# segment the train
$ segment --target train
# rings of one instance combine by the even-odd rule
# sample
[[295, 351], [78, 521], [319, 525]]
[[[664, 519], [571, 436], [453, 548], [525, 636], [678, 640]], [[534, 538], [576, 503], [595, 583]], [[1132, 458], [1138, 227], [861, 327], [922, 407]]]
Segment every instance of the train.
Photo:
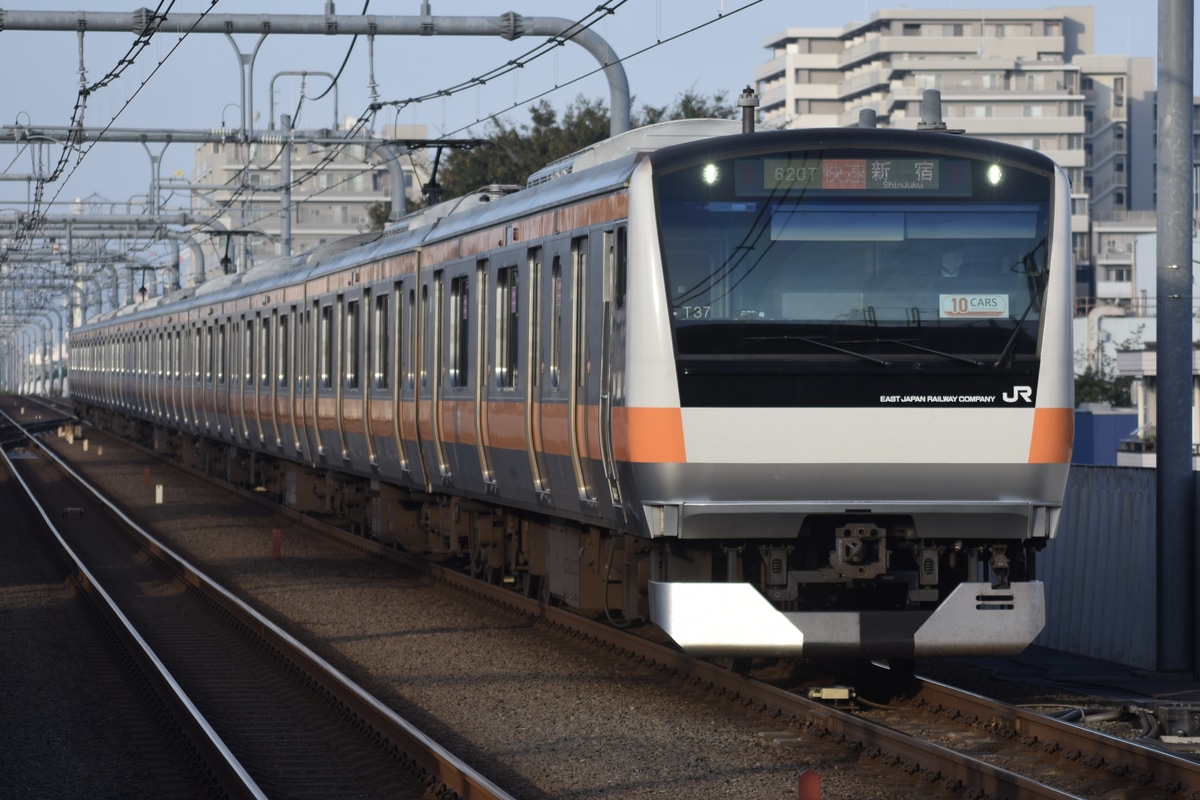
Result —
[[677, 120], [628, 131], [548, 165], [521, 186], [493, 186], [414, 212], [390, 227], [104, 313], [70, 332], [70, 395], [81, 418], [391, 546], [445, 560], [534, 597], [616, 622], [656, 625], [685, 652], [708, 658], [885, 659], [1015, 654], [1034, 640], [1045, 621], [1045, 597], [1035, 558], [1056, 534], [1069, 468], [1073, 432], [1072, 279], [1069, 184], [1046, 155], [1012, 145], [936, 131], [859, 128], [744, 131], [737, 120]]

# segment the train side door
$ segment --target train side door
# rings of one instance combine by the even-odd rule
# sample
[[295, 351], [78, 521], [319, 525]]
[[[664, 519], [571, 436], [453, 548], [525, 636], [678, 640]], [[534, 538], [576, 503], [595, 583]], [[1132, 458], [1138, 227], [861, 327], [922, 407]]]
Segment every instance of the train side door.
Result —
[[625, 328], [625, 289], [627, 248], [626, 227], [604, 232], [603, 314], [601, 335], [598, 436], [605, 479], [613, 507], [620, 507], [621, 499], [612, 436], [612, 410], [616, 401], [623, 402], [623, 383]]
[[543, 382], [544, 352], [542, 342], [543, 312], [543, 247], [533, 247], [528, 251], [529, 319], [525, 360], [528, 366], [525, 372], [525, 440], [535, 492], [541, 503], [549, 504], [551, 500], [545, 457], [545, 439], [541, 413], [541, 399]]
[[375, 436], [385, 433], [374, 424], [374, 406], [383, 404], [388, 387], [387, 372], [387, 313], [389, 296], [385, 289], [377, 294], [368, 289], [364, 290], [363, 308], [365, 331], [363, 346], [365, 361], [363, 381], [363, 414], [367, 459], [372, 468], [378, 465]]
[[448, 404], [443, 399], [445, 363], [445, 347], [447, 304], [445, 289], [445, 274], [443, 270], [438, 270], [433, 273], [427, 305], [427, 317], [430, 323], [429, 336], [426, 346], [428, 390], [430, 401], [433, 460], [444, 483], [451, 479], [450, 464], [446, 454], [445, 439], [445, 415]]
[[402, 286], [402, 312], [398, 316], [404, 332], [402, 340], [401, 368], [403, 375], [402, 400], [402, 426], [403, 446], [409, 455], [402, 461], [408, 466], [413, 481], [431, 490], [431, 476], [427, 465], [424, 443], [432, 434], [424, 428], [430, 416], [421, 406], [425, 401], [426, 367], [424, 354], [427, 337], [424, 332], [426, 322], [425, 309], [428, 286], [421, 277], [405, 280]]
[[487, 334], [490, 321], [489, 282], [489, 260], [481, 259], [476, 264], [476, 291], [475, 318], [478, 322], [474, 327], [475, 373], [475, 406], [474, 423], [481, 477], [486, 492], [497, 493], [497, 486], [489, 425], [490, 384], [489, 379], [491, 372], [489, 368], [490, 351], [487, 345], [488, 339]]
[[334, 359], [334, 375], [338, 378], [335, 382], [335, 408], [337, 447], [343, 461], [349, 461], [350, 455], [346, 436], [347, 409], [352, 408], [354, 412], [362, 411], [361, 400], [356, 395], [361, 391], [360, 370], [360, 301], [338, 294], [336, 305], [337, 319]]
[[590, 402], [592, 341], [588, 333], [589, 325], [588, 307], [590, 270], [589, 257], [589, 238], [585, 236], [572, 239], [571, 256], [573, 276], [571, 293], [572, 299], [571, 373], [570, 380], [568, 421], [569, 425], [571, 458], [581, 505], [593, 509], [597, 506], [593, 483], [591, 461], [597, 455], [594, 439], [588, 433], [595, 428], [591, 425], [591, 411], [594, 407]]
[[420, 279], [417, 307], [416, 330], [422, 334], [416, 345], [416, 400], [417, 434], [426, 488], [431, 491], [435, 479], [440, 485], [446, 465], [442, 456], [437, 404], [439, 384], [441, 329], [442, 315], [439, 311], [443, 273], [439, 270]]

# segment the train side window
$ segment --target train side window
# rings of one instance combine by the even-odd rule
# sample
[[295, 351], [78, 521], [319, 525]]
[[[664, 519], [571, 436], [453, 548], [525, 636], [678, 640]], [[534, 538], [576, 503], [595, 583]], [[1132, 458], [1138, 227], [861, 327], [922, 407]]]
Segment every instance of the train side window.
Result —
[[327, 389], [333, 386], [332, 372], [333, 356], [333, 310], [331, 305], [321, 306], [318, 335], [319, 339], [319, 355], [320, 361], [318, 371], [321, 387]]
[[380, 389], [388, 389], [390, 382], [390, 363], [389, 338], [391, 329], [389, 318], [389, 304], [390, 298], [386, 293], [375, 297], [373, 333], [372, 360], [372, 367], [374, 386]]
[[501, 388], [514, 388], [516, 384], [519, 349], [519, 278], [517, 266], [501, 268], [498, 273], [497, 292], [497, 336], [496, 343], [497, 385]]
[[348, 389], [358, 389], [360, 378], [360, 303], [356, 300], [350, 300], [346, 305], [345, 345], [344, 352], [345, 365], [344, 386]]
[[550, 380], [551, 388], [555, 390], [559, 388], [561, 357], [562, 329], [562, 286], [561, 257], [555, 254], [552, 261], [551, 284], [551, 328], [550, 359]]
[[450, 303], [449, 307], [450, 321], [449, 329], [450, 341], [449, 386], [461, 389], [469, 384], [469, 322], [470, 318], [469, 295], [469, 279], [466, 275], [452, 278]]
[[280, 314], [277, 321], [276, 342], [276, 361], [277, 383], [280, 388], [288, 388], [290, 381], [290, 363], [289, 318], [287, 314]]

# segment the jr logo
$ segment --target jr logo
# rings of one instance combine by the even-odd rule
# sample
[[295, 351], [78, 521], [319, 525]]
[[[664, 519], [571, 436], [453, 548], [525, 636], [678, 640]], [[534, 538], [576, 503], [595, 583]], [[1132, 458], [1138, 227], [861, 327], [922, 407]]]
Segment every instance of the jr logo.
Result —
[[1032, 387], [1026, 386], [1014, 386], [1011, 392], [1007, 392], [1002, 395], [1003, 400], [1007, 403], [1015, 403], [1023, 400], [1025, 402], [1032, 402]]

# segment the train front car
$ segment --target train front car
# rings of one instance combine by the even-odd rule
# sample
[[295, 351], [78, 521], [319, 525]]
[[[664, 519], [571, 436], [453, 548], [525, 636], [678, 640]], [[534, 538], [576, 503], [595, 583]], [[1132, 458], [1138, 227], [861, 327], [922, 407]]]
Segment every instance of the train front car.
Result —
[[649, 591], [651, 618], [686, 650], [699, 655], [882, 658], [1019, 653], [1044, 625], [1044, 587], [1035, 579], [1034, 556], [1054, 535], [1065, 489], [1072, 439], [1071, 271], [1068, 186], [1064, 174], [1038, 152], [938, 133], [851, 129], [775, 132], [726, 137], [659, 150], [634, 175], [630, 189], [630, 220], [656, 220], [656, 230], [631, 222], [632, 251], [656, 267], [630, 270], [623, 393], [629, 417], [655, 423], [628, 429], [633, 475], [654, 547]]

